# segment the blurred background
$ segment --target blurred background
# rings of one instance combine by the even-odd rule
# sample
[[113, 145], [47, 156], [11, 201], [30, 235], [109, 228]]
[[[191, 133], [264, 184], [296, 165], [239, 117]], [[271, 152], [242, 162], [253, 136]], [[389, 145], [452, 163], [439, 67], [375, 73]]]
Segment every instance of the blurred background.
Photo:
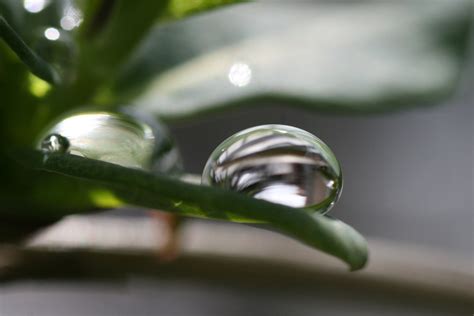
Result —
[[[133, 249], [146, 252], [157, 251], [162, 242], [164, 228], [144, 212], [121, 210], [99, 215], [68, 218], [32, 241], [32, 248], [56, 245], [84, 250], [72, 257], [62, 256], [45, 261], [33, 254], [34, 261], [74, 266], [66, 276], [38, 279], [33, 269], [28, 277], [0, 285], [0, 315], [441, 315], [471, 315], [474, 311], [474, 204], [473, 200], [474, 140], [474, 62], [472, 26], [473, 1], [433, 1], [388, 1], [381, 3], [369, 1], [301, 1], [289, 4], [282, 1], [267, 1], [237, 5], [157, 26], [139, 47], [121, 73], [115, 89], [123, 92], [122, 99], [139, 109], [157, 113], [166, 120], [181, 152], [187, 172], [200, 174], [209, 155], [219, 143], [232, 134], [255, 125], [274, 123], [293, 125], [313, 133], [329, 145], [341, 163], [344, 175], [344, 191], [331, 214], [354, 227], [368, 238], [372, 258], [365, 270], [350, 275], [339, 262], [276, 234], [245, 225], [188, 219], [181, 229], [182, 256], [172, 262], [156, 264], [147, 255], [121, 256]], [[87, 252], [91, 249], [117, 249], [116, 253], [105, 257]], [[139, 88], [141, 80], [149, 82], [147, 90]]]

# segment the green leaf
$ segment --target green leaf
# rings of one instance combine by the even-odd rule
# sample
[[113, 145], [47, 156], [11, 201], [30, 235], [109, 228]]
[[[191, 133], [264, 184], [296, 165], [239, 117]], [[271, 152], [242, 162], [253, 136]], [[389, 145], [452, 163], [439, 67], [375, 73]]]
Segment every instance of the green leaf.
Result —
[[78, 106], [88, 103], [104, 103], [100, 100], [105, 98], [103, 94], [107, 94], [107, 88], [116, 76], [117, 71], [134, 50], [157, 20], [166, 9], [167, 1], [138, 1], [118, 0], [114, 1], [104, 0], [102, 1], [88, 1], [84, 3], [84, 20], [78, 31], [77, 41], [79, 46], [79, 55], [77, 63], [77, 72], [76, 79], [70, 86], [55, 97], [53, 103], [59, 103], [66, 97], [70, 99], [71, 106]]
[[74, 101], [78, 104], [89, 102], [93, 98], [95, 103], [103, 104], [110, 101], [109, 86], [114, 82], [117, 72], [156, 22], [180, 18], [190, 14], [214, 8], [223, 5], [239, 1], [233, 0], [165, 1], [139, 1], [118, 0], [114, 1], [87, 1], [84, 6], [85, 18], [79, 31], [80, 53], [77, 80], [65, 95], [72, 95]]
[[181, 18], [188, 15], [210, 10], [219, 7], [226, 5], [233, 4], [241, 2], [248, 2], [248, 0], [195, 0], [191, 1], [187, 0], [170, 0], [168, 4], [168, 8], [165, 14], [164, 18]]
[[13, 29], [4, 18], [4, 17], [0, 15], [0, 36], [30, 70], [34, 74], [40, 78], [51, 83], [55, 84], [59, 83], [60, 79], [55, 69], [46, 62], [29, 47]]
[[[168, 118], [178, 118], [221, 109], [231, 105], [253, 104], [257, 101], [281, 101], [315, 110], [362, 112], [388, 110], [425, 103], [446, 96], [456, 87], [463, 65], [468, 38], [469, 24], [472, 19], [472, 0], [437, 1], [415, 0], [398, 2], [381, 2], [365, 1], [348, 4], [317, 2], [308, 3], [260, 2], [238, 6], [155, 28], [124, 69], [115, 88], [117, 99], [134, 99], [153, 78], [145, 94], [135, 101], [139, 107]], [[250, 70], [252, 75], [247, 85], [245, 79], [239, 84], [238, 72], [233, 84], [228, 80], [232, 66], [240, 63]]]
[[241, 194], [212, 187], [200, 186], [187, 183], [162, 175], [148, 173], [140, 170], [127, 168], [104, 162], [71, 155], [46, 154], [39, 152], [28, 152], [15, 155], [25, 163], [36, 168], [69, 176], [88, 180], [115, 191], [121, 198], [131, 204], [164, 210], [181, 215], [204, 217], [208, 218], [257, 222], [265, 223], [268, 227], [277, 229], [315, 248], [344, 260], [354, 270], [362, 268], [367, 260], [368, 252], [365, 239], [351, 227], [339, 221], [318, 214], [310, 215], [301, 209], [297, 209], [252, 198]]
[[0, 150], [0, 169], [2, 177], [0, 184], [0, 213], [1, 221], [31, 222], [32, 223], [56, 220], [64, 216], [64, 210], [68, 210], [68, 212], [83, 212], [92, 211], [98, 207], [107, 208], [105, 207], [116, 206], [111, 203], [107, 205], [100, 194], [104, 189], [92, 183], [86, 183], [77, 179], [68, 179], [57, 174], [43, 172], [25, 167], [18, 163], [2, 150]]
[[[89, 29], [81, 30], [83, 33], [83, 47], [82, 48], [92, 52], [99, 63], [94, 66], [107, 68], [115, 66], [125, 58], [141, 40], [146, 33], [162, 13], [165, 8], [165, 1], [144, 1], [134, 2], [123, 0], [118, 1], [104, 1], [103, 4], [112, 3], [112, 6], [105, 8], [111, 12], [106, 13], [105, 20], [100, 22], [104, 24], [93, 23], [89, 24]], [[103, 16], [99, 15], [103, 12], [96, 12], [95, 21]]]

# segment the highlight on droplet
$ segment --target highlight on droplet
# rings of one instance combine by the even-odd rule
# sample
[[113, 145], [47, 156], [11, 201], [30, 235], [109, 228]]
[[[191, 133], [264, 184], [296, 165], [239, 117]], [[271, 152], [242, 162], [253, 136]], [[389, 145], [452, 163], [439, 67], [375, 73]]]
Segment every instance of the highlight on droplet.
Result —
[[246, 63], [241, 62], [237, 62], [232, 65], [229, 70], [228, 74], [228, 78], [231, 84], [238, 87], [242, 87], [247, 86], [250, 82], [252, 78], [252, 70], [248, 64]]
[[48, 1], [46, 0], [24, 0], [23, 2], [23, 6], [25, 9], [27, 11], [31, 13], [38, 13], [42, 11], [46, 6], [48, 3]]
[[58, 40], [60, 38], [60, 34], [59, 30], [53, 27], [50, 27], [46, 29], [44, 33], [45, 38], [49, 40], [54, 41]]

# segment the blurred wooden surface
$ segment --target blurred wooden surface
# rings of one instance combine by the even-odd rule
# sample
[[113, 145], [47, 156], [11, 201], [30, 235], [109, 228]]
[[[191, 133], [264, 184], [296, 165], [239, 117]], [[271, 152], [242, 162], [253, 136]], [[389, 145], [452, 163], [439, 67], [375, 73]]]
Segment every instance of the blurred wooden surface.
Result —
[[132, 274], [163, 277], [175, 275], [183, 275], [190, 278], [233, 279], [243, 282], [285, 282], [289, 284], [303, 284], [323, 281], [342, 286], [370, 288], [382, 291], [442, 298], [466, 303], [474, 301], [474, 275], [472, 258], [461, 258], [448, 253], [415, 245], [407, 245], [369, 238], [370, 258], [368, 266], [362, 271], [350, 273], [342, 262], [312, 249], [280, 234], [244, 225], [208, 221], [190, 220], [183, 225], [181, 232], [181, 253], [177, 260], [170, 262], [162, 262], [158, 255], [167, 234], [165, 226], [150, 217], [132, 216], [71, 216], [33, 238], [26, 247], [3, 246], [0, 251], [0, 278], [6, 281], [35, 278], [120, 278]]

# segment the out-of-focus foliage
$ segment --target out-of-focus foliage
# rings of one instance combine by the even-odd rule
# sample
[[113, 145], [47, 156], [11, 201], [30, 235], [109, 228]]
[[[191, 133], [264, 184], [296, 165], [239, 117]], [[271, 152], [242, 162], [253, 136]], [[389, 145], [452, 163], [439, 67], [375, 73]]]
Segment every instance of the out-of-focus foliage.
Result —
[[249, 0], [191, 0], [193, 1], [185, 0], [172, 0], [168, 2], [167, 10], [162, 18], [169, 18], [173, 19], [180, 18], [184, 17], [188, 15], [210, 10], [221, 6], [238, 2], [244, 2]]
[[[405, 106], [442, 96], [453, 89], [460, 72], [472, 11], [472, 0], [422, 0], [399, 2], [310, 2], [288, 3], [267, 1], [241, 4], [219, 12], [203, 13], [182, 22], [178, 18], [242, 1], [238, 0], [159, 1], [101, 0], [30, 1], [0, 0], [0, 134], [5, 145], [0, 149], [0, 235], [10, 223], [28, 223], [27, 230], [67, 214], [83, 212], [106, 206], [98, 196], [115, 185], [129, 188], [145, 179], [156, 192], [143, 187], [130, 196], [119, 190], [121, 199], [144, 206], [157, 207], [190, 215], [200, 211], [207, 217], [222, 218], [227, 214], [261, 220], [322, 250], [340, 257], [356, 268], [362, 266], [367, 256], [364, 240], [350, 227], [321, 217], [312, 218], [302, 211], [258, 201], [215, 189], [199, 188], [170, 179], [74, 157], [56, 157], [41, 168], [63, 174], [53, 174], [21, 167], [7, 152], [17, 147], [33, 147], [44, 128], [63, 113], [89, 108], [112, 111], [125, 104], [164, 118], [180, 118], [253, 100], [285, 100], [290, 105], [305, 105], [308, 109], [343, 110], [362, 112]], [[91, 182], [68, 178], [64, 174], [86, 178]], [[92, 167], [90, 176], [77, 172]], [[293, 210], [296, 218], [289, 218]]]
[[415, 105], [448, 95], [455, 88], [462, 68], [472, 14], [472, 0], [439, 1], [415, 0], [409, 1], [301, 2], [297, 3], [263, 1], [222, 10], [175, 23], [156, 27], [124, 69], [116, 86], [118, 95], [134, 98], [146, 82], [152, 81], [146, 93], [135, 102], [142, 108], [163, 116], [177, 118], [226, 107], [248, 104], [257, 105], [253, 100], [276, 100], [280, 103], [317, 110], [360, 112], [380, 111]]
[[56, 83], [60, 80], [55, 70], [40, 57], [30, 48], [24, 42], [12, 28], [4, 18], [0, 15], [0, 35], [22, 61], [26, 65], [27, 65], [32, 73], [41, 78], [51, 83]]
[[[37, 221], [44, 216], [50, 219], [56, 219], [68, 212], [81, 212], [99, 207], [106, 207], [98, 197], [96, 186], [82, 183], [56, 175], [26, 169], [17, 165], [6, 153], [9, 149], [24, 146], [35, 146], [40, 134], [51, 121], [69, 111], [75, 111], [83, 106], [104, 109], [99, 100], [114, 80], [117, 72], [150, 29], [160, 20], [175, 18], [168, 13], [174, 2], [162, 1], [142, 1], [136, 2], [120, 0], [82, 1], [30, 1], [0, 0], [0, 16], [3, 22], [0, 40], [0, 134], [5, 145], [0, 152], [0, 172], [2, 179], [0, 186], [0, 223]], [[181, 17], [199, 11], [201, 4], [203, 10], [239, 1], [202, 1], [191, 7], [175, 6], [173, 13]], [[30, 73], [31, 65], [45, 67], [59, 73], [60, 78], [54, 86]], [[45, 33], [48, 28], [55, 28], [60, 38], [48, 40]], [[70, 18], [67, 30], [63, 26], [63, 18]], [[26, 66], [19, 57], [26, 57]], [[40, 74], [45, 80], [49, 78]], [[10, 41], [13, 35], [15, 42]], [[20, 41], [21, 46], [15, 46]]]

